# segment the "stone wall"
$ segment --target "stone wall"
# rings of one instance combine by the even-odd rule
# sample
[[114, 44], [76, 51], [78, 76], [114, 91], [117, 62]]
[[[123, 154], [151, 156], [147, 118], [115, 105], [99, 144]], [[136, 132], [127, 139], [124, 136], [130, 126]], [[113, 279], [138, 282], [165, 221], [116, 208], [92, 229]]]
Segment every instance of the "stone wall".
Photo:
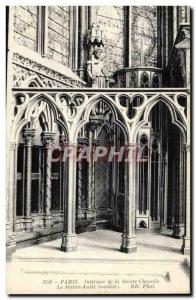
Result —
[[[68, 66], [69, 58], [70, 36], [70, 7], [66, 6], [48, 6], [48, 14], [46, 15], [48, 27], [47, 38], [48, 42], [47, 49], [47, 56], [52, 59], [64, 65]], [[39, 21], [39, 8], [35, 6], [14, 6], [14, 17], [13, 21], [14, 31], [14, 39], [18, 44], [26, 47], [38, 53], [39, 36], [41, 28]]]
[[33, 6], [14, 6], [9, 8], [11, 17], [10, 30], [13, 28], [13, 40], [10, 39], [10, 42], [8, 48], [11, 52], [10, 59], [13, 64], [13, 78], [12, 83], [14, 87], [28, 86], [32, 78], [39, 82], [38, 86], [49, 87], [68, 87], [85, 86], [85, 83], [81, 81], [79, 77], [73, 72], [69, 63], [71, 59], [70, 49], [71, 33], [70, 27], [71, 21], [70, 17], [71, 13], [71, 8], [68, 6], [50, 6], [45, 9], [43, 7]]
[[14, 13], [13, 23], [14, 31], [14, 39], [18, 44], [26, 47], [34, 51], [37, 51], [38, 41], [38, 7], [34, 6], [15, 6], [13, 7]]

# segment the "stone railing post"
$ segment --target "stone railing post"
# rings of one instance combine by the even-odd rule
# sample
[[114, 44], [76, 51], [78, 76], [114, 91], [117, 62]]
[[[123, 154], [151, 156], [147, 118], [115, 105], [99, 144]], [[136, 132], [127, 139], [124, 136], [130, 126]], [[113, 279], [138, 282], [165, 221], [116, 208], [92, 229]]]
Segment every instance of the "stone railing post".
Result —
[[69, 252], [72, 251], [77, 250], [77, 236], [75, 232], [75, 225], [76, 203], [76, 162], [77, 144], [75, 143], [69, 143], [68, 145], [69, 151], [66, 152], [64, 159], [66, 159], [67, 164], [67, 194], [64, 199], [64, 226], [63, 230], [62, 239], [61, 250], [65, 252]]
[[9, 156], [9, 182], [8, 197], [9, 201], [6, 202], [6, 254], [6, 258], [9, 262], [12, 258], [12, 255], [15, 250], [16, 242], [15, 226], [16, 210], [16, 193], [17, 163], [17, 154], [18, 144], [14, 142], [13, 141], [10, 145]]
[[60, 208], [61, 211], [64, 211], [64, 207], [63, 206], [64, 200], [66, 189], [66, 175], [67, 177], [66, 170], [66, 163], [64, 157], [64, 150], [67, 144], [66, 137], [64, 134], [61, 134], [59, 137], [59, 144], [61, 148], [60, 157], [60, 190], [61, 199]]
[[88, 167], [88, 188], [87, 195], [88, 193], [87, 200], [87, 206], [86, 217], [87, 219], [91, 219], [95, 217], [94, 204], [95, 206], [95, 168], [94, 155], [94, 151], [95, 147], [93, 138], [94, 132], [94, 127], [89, 126], [89, 136], [88, 140], [89, 144], [89, 148]]
[[[173, 236], [176, 238], [182, 238], [184, 234], [184, 215], [183, 217], [184, 211], [184, 199], [185, 195], [184, 190], [185, 186], [184, 185], [184, 161], [183, 157], [186, 156], [186, 151], [183, 150], [181, 146], [180, 148], [179, 163], [178, 167], [179, 169], [178, 191], [178, 197], [177, 201], [178, 201], [175, 206], [175, 222], [173, 228]], [[185, 151], [185, 156], [184, 154]]]
[[25, 143], [25, 163], [24, 190], [24, 211], [25, 215], [26, 231], [31, 231], [32, 229], [31, 209], [31, 189], [32, 161], [32, 144], [34, 140], [35, 133], [35, 129], [27, 128], [24, 131], [23, 135]]
[[51, 213], [51, 178], [52, 172], [51, 173], [52, 164], [52, 160], [51, 162], [52, 156], [52, 144], [54, 139], [55, 133], [53, 132], [43, 132], [42, 135], [42, 141], [44, 148], [44, 206], [43, 204], [44, 210], [44, 226], [49, 226], [53, 225]]
[[185, 200], [186, 205], [185, 212], [186, 210], [185, 223], [185, 236], [183, 237], [183, 241], [182, 250], [183, 254], [188, 255], [190, 254], [190, 220], [191, 216], [190, 211], [190, 201], [191, 181], [190, 172], [191, 174], [190, 165], [190, 144], [186, 144], [185, 143], [184, 148], [186, 155], [186, 177], [185, 181], [186, 189], [186, 202]]
[[136, 153], [137, 145], [133, 143], [127, 146], [128, 156], [128, 160], [125, 164], [125, 185], [127, 182], [127, 192], [125, 193], [124, 214], [124, 228], [123, 232], [122, 237], [121, 251], [127, 253], [135, 252], [137, 249], [136, 245], [135, 224], [135, 182], [136, 160]]

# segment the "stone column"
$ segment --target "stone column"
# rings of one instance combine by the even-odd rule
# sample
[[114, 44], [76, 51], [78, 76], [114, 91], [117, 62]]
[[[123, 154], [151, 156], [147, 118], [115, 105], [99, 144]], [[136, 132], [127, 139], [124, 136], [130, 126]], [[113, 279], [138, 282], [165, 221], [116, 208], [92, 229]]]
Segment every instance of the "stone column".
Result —
[[92, 26], [94, 22], [95, 24], [96, 19], [95, 21], [96, 17], [95, 12], [95, 7], [93, 6], [89, 6], [88, 9], [88, 28], [90, 29]]
[[183, 152], [184, 152], [180, 144], [180, 151], [178, 167], [179, 172], [178, 189], [178, 203], [176, 203], [175, 219], [175, 223], [173, 229], [173, 236], [176, 238], [182, 238], [184, 234], [184, 223], [183, 212], [184, 204], [183, 206], [184, 198], [184, 179], [183, 181], [184, 175], [183, 156]]
[[54, 139], [55, 133], [53, 132], [43, 132], [42, 135], [42, 142], [44, 146], [44, 206], [43, 204], [44, 210], [44, 226], [51, 226], [53, 225], [51, 213], [51, 173], [52, 161], [51, 163], [52, 155], [52, 144]]
[[[64, 200], [64, 226], [63, 230], [62, 239], [61, 250], [65, 252], [69, 252], [72, 251], [77, 250], [77, 236], [75, 233], [75, 213], [76, 191], [76, 155], [66, 155], [65, 160], [66, 158], [67, 166], [67, 194]], [[73, 153], [77, 151], [77, 144], [73, 143], [69, 143], [69, 150]]]
[[64, 211], [64, 204], [63, 206], [64, 201], [66, 185], [66, 178], [67, 174], [66, 173], [66, 169], [65, 164], [66, 164], [64, 156], [64, 150], [67, 144], [66, 140], [66, 136], [63, 134], [62, 133], [59, 137], [59, 144], [61, 148], [60, 158], [60, 162], [61, 182], [60, 186], [61, 190], [61, 203], [60, 210], [63, 211]]
[[127, 190], [125, 192], [124, 223], [124, 231], [122, 237], [121, 251], [127, 253], [136, 252], [137, 248], [136, 244], [135, 225], [135, 182], [136, 160], [136, 156], [135, 154], [137, 145], [133, 143], [128, 145], [127, 148], [129, 160], [126, 164], [125, 169], [126, 169], [125, 174], [125, 179], [127, 183], [126, 188], [127, 186]]
[[[82, 208], [83, 194], [83, 174], [82, 175], [83, 167], [83, 160], [79, 160], [77, 163], [77, 211], [76, 209], [77, 218], [79, 218], [79, 219], [84, 217], [85, 213]], [[81, 148], [86, 145], [88, 144], [88, 140], [85, 138], [81, 138], [83, 137], [79, 138], [78, 139], [78, 146]]]
[[25, 143], [25, 163], [24, 182], [24, 203], [25, 223], [26, 226], [25, 229], [27, 231], [31, 231], [32, 229], [31, 209], [31, 185], [32, 165], [32, 143], [34, 139], [35, 133], [35, 129], [27, 128], [26, 128], [23, 135]]
[[85, 53], [85, 41], [87, 34], [87, 30], [88, 22], [86, 10], [88, 8], [84, 6], [79, 6], [79, 56], [78, 54], [79, 59], [79, 63], [78, 74], [83, 81], [84, 79], [84, 65], [86, 60]]
[[17, 162], [17, 152], [18, 144], [14, 142], [10, 144], [9, 159], [9, 175], [8, 194], [8, 198], [6, 204], [6, 258], [9, 262], [11, 260], [13, 252], [15, 251], [16, 241], [15, 227], [16, 209], [16, 194]]
[[93, 154], [94, 152], [93, 137], [94, 133], [93, 126], [92, 129], [89, 125], [89, 149], [88, 168], [88, 189], [87, 206], [86, 217], [87, 219], [91, 219], [95, 217], [95, 213], [93, 205], [95, 201], [94, 199], [95, 195], [95, 170]]
[[187, 48], [185, 54], [186, 52], [186, 87], [190, 89], [191, 81], [191, 74], [190, 59], [190, 53], [191, 55], [190, 50], [190, 48]]
[[161, 222], [160, 226], [161, 226], [160, 230], [163, 231], [167, 228], [167, 209], [168, 191], [168, 153], [165, 153], [165, 155], [163, 159], [164, 161], [164, 169], [163, 167], [164, 175], [163, 173], [164, 179], [164, 186], [162, 187], [163, 189], [162, 201], [163, 201], [161, 216]]
[[[116, 159], [113, 159], [112, 162], [112, 226], [115, 228], [117, 225], [118, 220], [117, 215], [117, 182], [116, 177], [117, 169], [117, 163]], [[117, 141], [117, 137], [116, 126], [114, 130], [113, 140], [114, 141], [110, 143], [111, 148], [112, 147], [116, 147], [117, 146], [116, 139]]]
[[77, 186], [78, 192], [78, 202], [77, 213], [78, 217], [81, 215], [82, 211], [82, 163], [80, 160], [78, 163], [78, 182]]
[[190, 209], [191, 205], [190, 203], [191, 181], [191, 177], [190, 160], [191, 156], [190, 155], [190, 143], [189, 145], [188, 143], [184, 145], [184, 147], [186, 155], [186, 174], [185, 178], [186, 200], [186, 207], [185, 212], [186, 210], [185, 223], [185, 235], [183, 238], [182, 252], [186, 255], [190, 255], [190, 229], [191, 231], [190, 224], [190, 220], [191, 216]]

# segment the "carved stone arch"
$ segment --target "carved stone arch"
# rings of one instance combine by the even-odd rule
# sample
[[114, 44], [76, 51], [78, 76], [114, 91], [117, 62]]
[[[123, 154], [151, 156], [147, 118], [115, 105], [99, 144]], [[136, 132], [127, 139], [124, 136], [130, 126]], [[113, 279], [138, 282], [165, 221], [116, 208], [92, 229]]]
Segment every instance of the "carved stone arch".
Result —
[[[175, 102], [163, 95], [157, 95], [159, 96], [152, 97], [147, 104], [143, 105], [136, 116], [132, 125], [131, 132], [131, 137], [133, 140], [133, 142], [135, 142], [137, 137], [138, 130], [144, 125], [148, 122], [150, 112], [155, 105], [160, 102], [164, 103], [169, 110], [172, 122], [174, 124], [181, 130], [183, 136], [184, 142], [186, 139], [186, 128], [187, 122], [185, 117], [177, 106]], [[183, 123], [178, 120], [178, 113], [179, 115], [183, 121]], [[139, 121], [142, 114], [143, 114], [143, 120]]]
[[144, 151], [145, 151], [146, 147], [148, 152], [149, 150], [149, 137], [144, 131], [140, 136], [138, 133], [137, 140], [137, 141], [139, 149], [139, 155], [142, 156]]
[[120, 113], [120, 112], [113, 99], [107, 95], [102, 93], [97, 95], [96, 95], [92, 97], [91, 98], [89, 102], [84, 109], [85, 111], [84, 117], [86, 118], [86, 117], [88, 118], [93, 107], [100, 101], [104, 101], [110, 108], [113, 113], [116, 120], [118, 119], [118, 113]]
[[[93, 107], [100, 101], [102, 101], [108, 105], [112, 112], [114, 117], [114, 121], [122, 130], [125, 137], [126, 142], [130, 141], [129, 130], [129, 125], [126, 121], [121, 111], [116, 104], [113, 99], [106, 95], [101, 93], [101, 94], [91, 97], [89, 102], [83, 108], [78, 115], [76, 120], [75, 121], [72, 125], [72, 129], [70, 134], [70, 138], [75, 142], [76, 142], [78, 134], [80, 130], [83, 126], [89, 122], [89, 117]], [[119, 116], [120, 116], [123, 121], [119, 120]], [[82, 118], [81, 120], [81, 116], [83, 116]]]
[[151, 144], [152, 150], [155, 143], [156, 144], [157, 144], [158, 151], [160, 152], [160, 141], [156, 138], [158, 137], [153, 137], [152, 141], [151, 139]]
[[[16, 117], [13, 124], [12, 125], [11, 140], [15, 142], [17, 142], [21, 129], [27, 124], [32, 122], [32, 114], [36, 108], [37, 110], [37, 115], [36, 112], [33, 118], [38, 119], [40, 115], [46, 106], [48, 105], [52, 112], [54, 117], [52, 121], [56, 122], [63, 130], [65, 135], [68, 141], [69, 137], [68, 125], [65, 118], [64, 118], [63, 114], [58, 106], [54, 101], [54, 100], [51, 96], [43, 94], [36, 95], [29, 99], [29, 102], [25, 104], [23, 108], [20, 112]], [[43, 107], [41, 107], [39, 112], [39, 104], [41, 103]]]
[[33, 75], [29, 77], [28, 76], [28, 80], [27, 78], [26, 80], [22, 82], [21, 87], [44, 87], [44, 85], [42, 81], [39, 77], [40, 76]]
[[108, 125], [108, 122], [104, 122], [100, 127], [97, 132], [97, 135], [98, 137], [103, 128], [105, 128], [107, 132], [107, 133], [111, 139], [112, 133], [112, 129], [109, 123]]
[[155, 72], [152, 77], [152, 84], [151, 84], [153, 88], [158, 88], [160, 84], [160, 80], [159, 76], [157, 72]]
[[52, 111], [49, 106], [47, 102], [44, 108], [40, 114], [39, 117], [40, 124], [42, 128], [43, 131], [53, 131], [54, 120], [54, 116]]
[[139, 135], [138, 136], [139, 140], [146, 139], [148, 144], [149, 141], [149, 138], [147, 134], [144, 132], [143, 132]]
[[141, 75], [140, 80], [140, 87], [144, 87], [145, 88], [150, 86], [150, 78], [148, 73], [144, 71]]

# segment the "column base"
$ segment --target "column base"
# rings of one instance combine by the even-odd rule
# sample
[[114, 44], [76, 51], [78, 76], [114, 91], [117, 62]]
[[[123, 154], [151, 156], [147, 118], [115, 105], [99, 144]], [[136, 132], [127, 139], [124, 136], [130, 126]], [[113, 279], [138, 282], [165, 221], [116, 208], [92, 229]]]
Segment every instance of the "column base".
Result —
[[78, 210], [77, 213], [77, 219], [83, 219], [85, 216], [85, 212], [81, 210]]
[[33, 230], [32, 225], [32, 219], [27, 217], [25, 217], [25, 231], [30, 232], [34, 231]]
[[63, 233], [62, 236], [62, 238], [61, 251], [65, 252], [69, 252], [76, 251], [77, 249], [77, 235], [75, 234], [69, 234]]
[[16, 235], [17, 234], [13, 233], [12, 234], [11, 233], [7, 239], [6, 246], [6, 261], [8, 262], [12, 261], [12, 256], [13, 254], [16, 250]]
[[132, 253], [137, 251], [136, 240], [136, 236], [134, 235], [130, 236], [126, 236], [124, 233], [122, 236], [122, 242], [121, 246], [120, 251], [126, 253]]
[[167, 228], [166, 224], [162, 223], [160, 226], [160, 233], [166, 232], [165, 231]]
[[181, 250], [184, 255], [190, 255], [191, 250], [190, 247], [190, 239], [185, 237], [183, 238], [183, 242], [182, 249]]
[[53, 217], [50, 215], [45, 215], [43, 219], [43, 225], [44, 227], [48, 227], [53, 226]]
[[184, 235], [184, 224], [174, 224], [172, 236], [177, 239], [181, 239]]
[[12, 234], [12, 229], [9, 222], [7, 222], [6, 225], [6, 241], [9, 241], [9, 238]]
[[92, 210], [87, 210], [86, 213], [86, 219], [90, 220], [88, 219], [94, 219], [96, 216], [96, 212]]

